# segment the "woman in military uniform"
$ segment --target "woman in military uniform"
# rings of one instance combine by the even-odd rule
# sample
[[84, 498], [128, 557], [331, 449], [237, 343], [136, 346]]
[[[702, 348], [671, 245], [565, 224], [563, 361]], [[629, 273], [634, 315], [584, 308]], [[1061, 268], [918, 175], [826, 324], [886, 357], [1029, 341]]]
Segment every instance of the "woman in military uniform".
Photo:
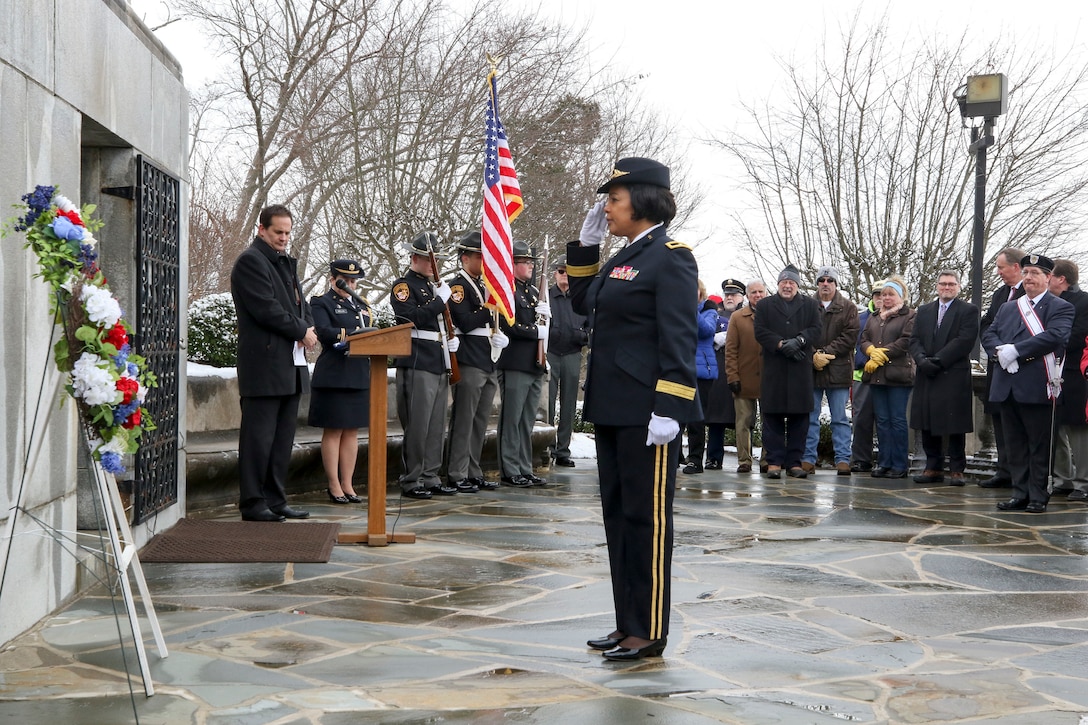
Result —
[[358, 261], [340, 258], [330, 264], [330, 288], [324, 295], [311, 297], [310, 303], [314, 318], [315, 331], [323, 349], [316, 363], [312, 380], [308, 425], [323, 428], [321, 447], [323, 465], [328, 481], [327, 490], [330, 500], [338, 504], [360, 503], [363, 499], [355, 494], [352, 482], [358, 451], [358, 429], [369, 424], [369, 392], [370, 362], [366, 356], [348, 357], [346, 337], [371, 326], [371, 313], [367, 303], [350, 290], [364, 274]]
[[[702, 417], [696, 398], [696, 318], [690, 306], [697, 297], [697, 266], [689, 246], [671, 239], [665, 227], [677, 214], [667, 166], [646, 158], [628, 158], [617, 161], [612, 178], [597, 190], [608, 195], [588, 213], [579, 241], [567, 244], [567, 268], [574, 310], [590, 318], [592, 327], [583, 409], [585, 419], [594, 424], [604, 525], [611, 571], [616, 627], [609, 635], [586, 642], [589, 647], [603, 651], [605, 659], [623, 661], [661, 655], [666, 646], [669, 623], [674, 491], [680, 448], [679, 426]], [[613, 235], [627, 238], [627, 245], [601, 265], [599, 248], [606, 229]]]

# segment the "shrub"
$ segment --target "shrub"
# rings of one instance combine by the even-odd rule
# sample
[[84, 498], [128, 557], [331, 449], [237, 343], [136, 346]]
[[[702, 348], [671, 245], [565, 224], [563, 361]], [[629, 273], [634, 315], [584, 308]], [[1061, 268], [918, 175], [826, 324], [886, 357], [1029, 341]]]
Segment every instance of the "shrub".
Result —
[[188, 347], [187, 358], [192, 361], [219, 367], [234, 367], [237, 363], [238, 334], [236, 312], [230, 293], [220, 293], [201, 298], [190, 305], [188, 320]]

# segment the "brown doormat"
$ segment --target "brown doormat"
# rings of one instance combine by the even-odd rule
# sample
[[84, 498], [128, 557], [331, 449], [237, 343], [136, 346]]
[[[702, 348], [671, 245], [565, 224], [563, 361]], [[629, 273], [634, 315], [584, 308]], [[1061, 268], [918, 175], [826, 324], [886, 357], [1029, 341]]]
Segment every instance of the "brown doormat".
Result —
[[140, 562], [177, 563], [245, 563], [268, 562], [324, 563], [328, 561], [337, 539], [339, 524], [311, 522], [288, 523], [204, 520], [183, 518], [170, 529], [155, 535], [139, 553]]

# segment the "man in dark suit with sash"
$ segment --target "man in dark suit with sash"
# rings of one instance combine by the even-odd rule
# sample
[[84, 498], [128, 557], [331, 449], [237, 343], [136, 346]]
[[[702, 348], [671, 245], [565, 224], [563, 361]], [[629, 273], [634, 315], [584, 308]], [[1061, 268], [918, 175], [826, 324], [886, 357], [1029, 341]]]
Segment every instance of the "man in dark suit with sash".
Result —
[[922, 443], [926, 456], [925, 470], [913, 479], [916, 483], [931, 484], [944, 482], [942, 439], [947, 436], [949, 484], [963, 487], [966, 462], [966, 433], [973, 431], [973, 400], [970, 357], [978, 342], [979, 320], [977, 307], [958, 298], [961, 287], [958, 273], [942, 269], [937, 278], [938, 299], [918, 308], [910, 342], [910, 351], [917, 368], [911, 405], [910, 426], [921, 431]]
[[999, 368], [995, 370], [990, 395], [991, 402], [999, 404], [1004, 428], [1004, 438], [1013, 488], [1013, 498], [999, 503], [998, 509], [1004, 511], [1025, 510], [1030, 513], [1045, 513], [1049, 495], [1047, 490], [1055, 400], [1060, 393], [1061, 364], [1076, 312], [1071, 304], [1048, 292], [1049, 279], [1054, 266], [1053, 260], [1041, 255], [1027, 255], [1021, 261], [1024, 295], [1015, 302], [1001, 306], [994, 322], [982, 336], [982, 344], [988, 355], [997, 359]]

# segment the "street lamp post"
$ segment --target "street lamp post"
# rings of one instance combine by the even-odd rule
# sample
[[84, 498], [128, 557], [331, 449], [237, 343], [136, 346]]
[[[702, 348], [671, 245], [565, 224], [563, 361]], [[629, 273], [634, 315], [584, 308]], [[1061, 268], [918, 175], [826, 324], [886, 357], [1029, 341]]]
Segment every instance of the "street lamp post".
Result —
[[1007, 109], [1007, 80], [1005, 74], [995, 74], [968, 76], [966, 83], [953, 94], [959, 105], [961, 114], [964, 118], [983, 119], [981, 128], [976, 124], [971, 126], [971, 143], [968, 150], [975, 158], [975, 188], [972, 244], [971, 289], [971, 301], [978, 309], [982, 310], [983, 290], [983, 266], [985, 255], [985, 193], [987, 170], [987, 149], [994, 144], [993, 131], [996, 117], [1005, 113]]

